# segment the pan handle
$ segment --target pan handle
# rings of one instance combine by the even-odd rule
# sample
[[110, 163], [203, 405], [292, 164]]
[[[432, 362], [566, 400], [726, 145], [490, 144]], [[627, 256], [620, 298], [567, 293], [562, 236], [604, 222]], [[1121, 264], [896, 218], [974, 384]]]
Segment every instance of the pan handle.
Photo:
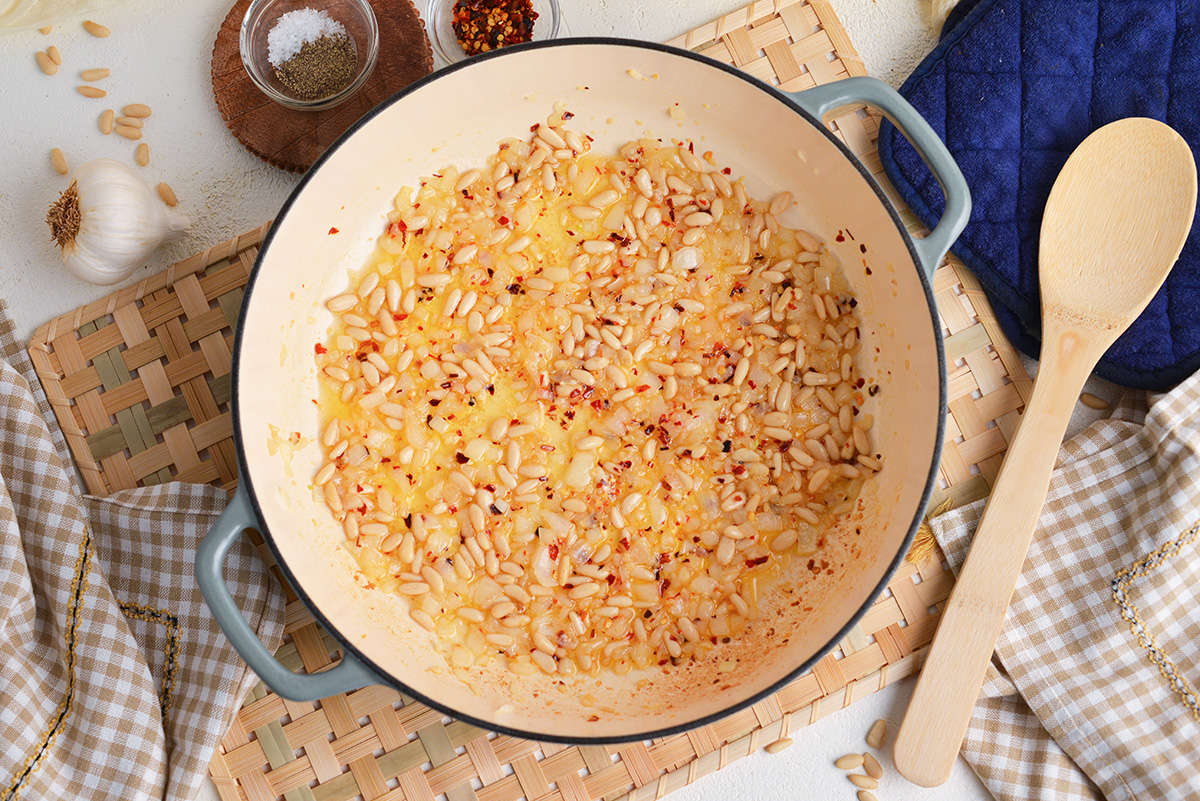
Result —
[[202, 593], [218, 624], [240, 655], [257, 675], [277, 694], [293, 701], [311, 701], [378, 683], [380, 679], [344, 648], [342, 661], [331, 669], [316, 674], [299, 674], [288, 669], [270, 653], [247, 623], [229, 591], [224, 579], [223, 570], [227, 554], [238, 537], [248, 528], [259, 528], [260, 524], [242, 484], [235, 494], [226, 510], [215, 523], [199, 546], [196, 559], [196, 577]]
[[945, 209], [936, 227], [923, 239], [913, 240], [922, 268], [932, 284], [934, 272], [947, 252], [964, 228], [970, 216], [971, 200], [968, 186], [958, 166], [944, 144], [928, 123], [900, 94], [882, 81], [866, 77], [853, 77], [814, 87], [799, 93], [789, 93], [790, 97], [821, 124], [827, 112], [849, 105], [867, 103], [881, 110], [910, 142], [926, 164], [942, 188], [945, 198]]

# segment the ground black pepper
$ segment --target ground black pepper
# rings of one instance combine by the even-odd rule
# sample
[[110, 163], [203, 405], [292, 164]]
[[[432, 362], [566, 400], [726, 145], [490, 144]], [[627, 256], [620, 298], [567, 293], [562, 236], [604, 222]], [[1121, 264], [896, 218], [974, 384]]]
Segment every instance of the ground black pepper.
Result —
[[357, 73], [357, 56], [352, 42], [346, 34], [323, 35], [312, 41], [304, 43], [296, 54], [275, 68], [276, 76], [284, 86], [298, 98], [304, 100], [317, 100], [332, 96], [352, 82]]
[[507, 45], [532, 41], [534, 22], [539, 16], [533, 9], [530, 0], [457, 0], [453, 9], [453, 27], [457, 38], [465, 53], [473, 55], [490, 51]]

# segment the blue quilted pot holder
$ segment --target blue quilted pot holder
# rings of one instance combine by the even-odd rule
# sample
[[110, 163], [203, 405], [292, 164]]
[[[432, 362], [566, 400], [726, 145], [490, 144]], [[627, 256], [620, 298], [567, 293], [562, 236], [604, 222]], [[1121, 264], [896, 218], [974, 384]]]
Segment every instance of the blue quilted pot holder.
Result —
[[[974, 203], [970, 222], [953, 249], [983, 284], [1006, 336], [1025, 354], [1038, 357], [1040, 316], [1037, 262], [1041, 217], [1052, 185], [1067, 157], [1089, 133], [1111, 121], [1132, 116], [1150, 117], [1171, 124], [1191, 145], [1195, 156], [1200, 142], [1200, 6], [1193, 0], [963, 0], [947, 23], [940, 43], [899, 90], [945, 140], [967, 179]], [[1200, 368], [1200, 242], [1195, 225], [1175, 269], [1147, 309], [1100, 361], [1096, 374], [1127, 387], [1167, 390]], [[892, 125], [885, 124], [879, 136], [879, 156], [903, 200], [932, 228], [944, 208], [940, 189], [914, 150]]]

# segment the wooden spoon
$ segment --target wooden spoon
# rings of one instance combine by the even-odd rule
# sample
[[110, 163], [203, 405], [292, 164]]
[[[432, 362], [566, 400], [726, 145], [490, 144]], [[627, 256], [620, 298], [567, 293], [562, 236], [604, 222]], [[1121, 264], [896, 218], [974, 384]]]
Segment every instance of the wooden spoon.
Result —
[[1190, 230], [1196, 206], [1197, 172], [1189, 145], [1171, 127], [1151, 119], [1130, 118], [1106, 125], [1089, 136], [1068, 159], [1050, 192], [1041, 229], [1039, 264], [1043, 327], [1040, 363], [1032, 396], [1006, 456], [966, 560], [949, 599], [894, 747], [894, 763], [902, 775], [921, 786], [935, 786], [947, 781], [966, 730], [1044, 501], [1058, 451], [1081, 389], [1100, 357], [1148, 304], [1174, 265]]

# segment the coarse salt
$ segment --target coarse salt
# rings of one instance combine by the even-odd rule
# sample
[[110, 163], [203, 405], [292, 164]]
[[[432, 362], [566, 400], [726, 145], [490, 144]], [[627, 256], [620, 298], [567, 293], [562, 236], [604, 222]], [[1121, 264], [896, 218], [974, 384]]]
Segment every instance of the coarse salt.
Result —
[[314, 41], [324, 36], [346, 35], [346, 30], [342, 24], [330, 17], [326, 11], [305, 8], [289, 12], [281, 16], [268, 34], [268, 59], [273, 66], [279, 67], [297, 54], [304, 44]]

